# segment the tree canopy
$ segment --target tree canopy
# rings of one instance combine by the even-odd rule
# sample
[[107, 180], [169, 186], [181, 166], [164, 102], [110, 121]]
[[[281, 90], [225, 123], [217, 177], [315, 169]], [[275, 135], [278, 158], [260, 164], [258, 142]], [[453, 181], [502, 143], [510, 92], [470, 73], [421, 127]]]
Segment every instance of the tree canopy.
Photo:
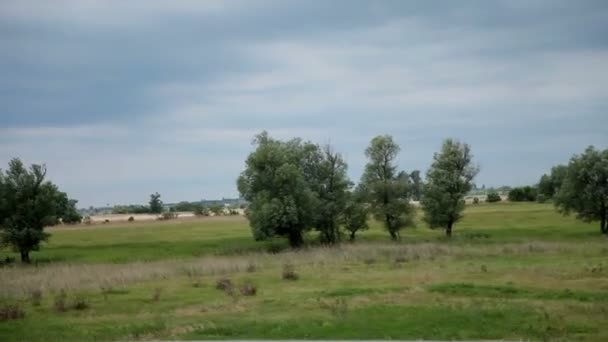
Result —
[[602, 234], [608, 234], [607, 214], [608, 206], [608, 150], [598, 150], [591, 146], [580, 155], [576, 155], [572, 157], [568, 165], [561, 185], [554, 197], [554, 204], [559, 211], [566, 215], [571, 213], [575, 213], [577, 218], [586, 222], [600, 221], [600, 230]]
[[472, 164], [472, 156], [469, 145], [450, 139], [446, 139], [439, 153], [435, 153], [432, 164], [426, 175], [426, 183], [421, 203], [424, 211], [424, 219], [431, 228], [441, 228], [446, 230], [446, 235], [451, 236], [453, 226], [462, 216], [465, 204], [464, 197], [472, 188], [472, 181], [478, 172], [478, 167]]
[[157, 192], [150, 195], [149, 207], [151, 213], [159, 214], [162, 213], [163, 209], [163, 204], [160, 198], [162, 196]]

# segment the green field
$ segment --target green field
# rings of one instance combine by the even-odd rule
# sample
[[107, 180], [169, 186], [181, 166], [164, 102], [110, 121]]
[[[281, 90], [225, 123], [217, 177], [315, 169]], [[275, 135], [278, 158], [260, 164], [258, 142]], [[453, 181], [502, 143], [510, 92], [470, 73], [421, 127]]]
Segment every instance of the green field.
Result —
[[[32, 258], [38, 263], [28, 267], [11, 265], [0, 268], [0, 298], [2, 305], [17, 304], [25, 311], [25, 318], [0, 322], [0, 341], [28, 340], [223, 339], [259, 338], [322, 339], [489, 339], [575, 341], [608, 341], [608, 241], [599, 234], [599, 225], [583, 223], [558, 215], [549, 204], [505, 204], [468, 206], [463, 221], [455, 226], [454, 238], [447, 240], [441, 231], [433, 231], [423, 225], [403, 232], [401, 243], [392, 243], [378, 224], [360, 234], [356, 243], [327, 248], [316, 246], [314, 233], [307, 236], [308, 246], [298, 251], [289, 250], [285, 241], [253, 242], [246, 220], [232, 217], [117, 225], [51, 229], [52, 237]], [[235, 291], [217, 290], [216, 283], [219, 279], [231, 279]], [[258, 291], [254, 296], [245, 296], [238, 291], [243, 284], [254, 284]], [[284, 265], [292, 265], [298, 280], [282, 280]], [[58, 311], [56, 303], [62, 290], [65, 294], [66, 311]], [[39, 305], [31, 298], [36, 291], [42, 294]], [[72, 308], [75, 301], [87, 304], [80, 310]], [[0, 258], [17, 255], [8, 251], [1, 251]]]

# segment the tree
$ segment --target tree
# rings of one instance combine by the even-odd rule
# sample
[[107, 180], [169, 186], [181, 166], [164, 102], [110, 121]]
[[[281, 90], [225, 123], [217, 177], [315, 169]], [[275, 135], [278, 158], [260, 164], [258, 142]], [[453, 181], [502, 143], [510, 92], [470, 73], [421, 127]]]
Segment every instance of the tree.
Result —
[[31, 165], [28, 170], [19, 159], [12, 159], [9, 163], [7, 172], [0, 170], [0, 240], [2, 244], [11, 246], [14, 250], [20, 253], [21, 261], [27, 263], [31, 262], [29, 252], [39, 250], [41, 241], [47, 241], [49, 234], [43, 231], [46, 226], [51, 226], [60, 222], [61, 218], [70, 218], [71, 213], [65, 214], [66, 209], [70, 208], [76, 202], [68, 199], [66, 194], [60, 191], [55, 184], [45, 180], [46, 170], [44, 165]]
[[420, 175], [420, 171], [418, 170], [413, 170], [409, 175], [412, 199], [416, 201], [420, 201], [422, 197], [423, 187], [423, 182]]
[[277, 236], [287, 237], [292, 248], [302, 246], [304, 232], [311, 229], [314, 223], [318, 200], [317, 195], [311, 188], [311, 183], [315, 176], [318, 151], [317, 147], [309, 143], [304, 143], [299, 139], [293, 139], [285, 142], [273, 139], [265, 131], [254, 138], [255, 151], [248, 156], [245, 169], [241, 174], [237, 182], [238, 188], [241, 196], [250, 203], [246, 213], [256, 240], [262, 240]]
[[348, 192], [346, 203], [341, 216], [340, 220], [345, 230], [349, 232], [349, 239], [351, 242], [355, 241], [356, 233], [361, 230], [365, 230], [369, 228], [367, 222], [369, 211], [365, 203], [361, 189], [358, 189], [353, 192]]
[[157, 192], [155, 193], [150, 195], [150, 199], [149, 203], [150, 211], [151, 213], [158, 214], [162, 213], [163, 209], [163, 204], [161, 200], [160, 199], [161, 195]]
[[384, 135], [373, 138], [365, 153], [369, 160], [365, 167], [361, 182], [362, 189], [366, 192], [368, 200], [371, 206], [371, 210], [374, 216], [377, 220], [381, 221], [393, 240], [398, 240], [400, 236], [399, 231], [406, 227], [414, 225], [415, 208], [409, 202], [407, 177], [398, 177], [396, 170], [395, 160], [400, 150], [399, 146], [395, 143], [390, 135]]
[[210, 207], [210, 211], [215, 215], [213, 216], [222, 216], [224, 213], [224, 206], [219, 204], [215, 204]]
[[468, 144], [459, 142], [452, 139], [446, 139], [443, 144], [441, 151], [435, 154], [433, 162], [426, 176], [427, 183], [424, 190], [424, 195], [421, 202], [424, 213], [424, 219], [431, 228], [444, 228], [447, 236], [451, 236], [453, 226], [461, 217], [465, 204], [464, 197], [471, 189], [472, 181], [478, 172], [478, 167], [472, 164], [472, 155]]
[[607, 214], [608, 206], [608, 150], [600, 151], [591, 146], [587, 148], [583, 154], [573, 156], [568, 164], [562, 184], [554, 198], [554, 204], [558, 210], [565, 215], [576, 213], [576, 218], [585, 222], [600, 221], [600, 230], [602, 234], [608, 234]]
[[552, 168], [550, 174], [545, 174], [540, 178], [538, 186], [538, 194], [546, 197], [547, 198], [553, 198], [560, 188], [567, 171], [567, 167], [564, 165], [557, 165]]
[[338, 243], [340, 238], [339, 225], [339, 218], [345, 208], [349, 189], [352, 185], [347, 175], [347, 165], [340, 154], [333, 151], [331, 146], [327, 145], [322, 148], [318, 147], [318, 156], [314, 157], [315, 163], [315, 175], [312, 179], [311, 189], [318, 195], [317, 208], [315, 211], [316, 219], [315, 217], [314, 228], [320, 232], [320, 238], [321, 242], [331, 244]]

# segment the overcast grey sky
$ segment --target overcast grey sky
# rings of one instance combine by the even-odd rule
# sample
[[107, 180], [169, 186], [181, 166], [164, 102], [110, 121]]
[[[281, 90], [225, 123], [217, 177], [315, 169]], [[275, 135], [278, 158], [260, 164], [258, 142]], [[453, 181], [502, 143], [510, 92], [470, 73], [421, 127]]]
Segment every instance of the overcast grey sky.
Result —
[[0, 168], [15, 156], [27, 163], [47, 163], [49, 178], [78, 201], [80, 206], [146, 202], [151, 192], [159, 191], [166, 202], [237, 196], [235, 180], [242, 169], [254, 135], [264, 129], [278, 138], [299, 137], [321, 143], [331, 142], [347, 159], [351, 178], [358, 181], [365, 161], [363, 150], [374, 135], [388, 133], [401, 145], [400, 169], [425, 171], [444, 138], [453, 137], [470, 143], [481, 171], [476, 181], [478, 185], [532, 184], [553, 165], [564, 162], [590, 144], [605, 148], [608, 144], [608, 1], [247, 1], [173, 1], [1, 0], [0, 11]]

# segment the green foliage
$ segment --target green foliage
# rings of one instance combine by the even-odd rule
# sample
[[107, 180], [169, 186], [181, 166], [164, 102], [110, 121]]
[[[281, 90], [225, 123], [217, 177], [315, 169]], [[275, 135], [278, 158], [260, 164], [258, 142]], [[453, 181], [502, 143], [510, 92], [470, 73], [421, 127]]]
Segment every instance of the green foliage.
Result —
[[141, 205], [117, 205], [112, 208], [112, 213], [115, 214], [145, 214], [150, 213], [150, 208], [149, 206]]
[[345, 230], [349, 232], [349, 237], [350, 241], [355, 241], [356, 233], [361, 230], [365, 230], [369, 229], [368, 223], [369, 209], [364, 201], [365, 199], [360, 189], [358, 189], [353, 192], [348, 194], [346, 203], [342, 212], [341, 222]]
[[576, 213], [577, 218], [586, 222], [596, 221], [600, 221], [600, 231], [604, 234], [608, 234], [607, 214], [608, 208], [608, 150], [597, 150], [592, 146], [587, 148], [583, 154], [573, 156], [568, 164], [567, 171], [562, 184], [559, 190], [555, 196], [554, 203], [557, 209], [564, 214]]
[[492, 203], [499, 202], [502, 200], [501, 196], [496, 192], [489, 192], [487, 195], [486, 200], [488, 203]]
[[76, 207], [77, 200], [71, 199], [69, 199], [66, 203], [62, 210], [63, 212], [61, 219], [63, 223], [67, 224], [71, 224], [80, 223], [82, 220], [82, 216], [78, 211]]
[[441, 228], [446, 230], [447, 236], [451, 236], [453, 224], [461, 219], [465, 204], [464, 197], [472, 188], [472, 181], [478, 172], [478, 167], [472, 164], [472, 156], [469, 145], [448, 138], [443, 144], [441, 151], [435, 154], [433, 162], [426, 176], [427, 181], [421, 203], [424, 211], [424, 220], [429, 224], [430, 228]]
[[[344, 186], [340, 184], [325, 189], [331, 180], [343, 181], [341, 174], [346, 166], [339, 155], [335, 154], [328, 149], [326, 154], [322, 154], [318, 146], [308, 142], [304, 143], [299, 139], [293, 139], [286, 142], [272, 139], [265, 131], [257, 136], [254, 142], [256, 148], [246, 160], [246, 168], [241, 174], [237, 182], [240, 193], [249, 203], [247, 214], [255, 240], [265, 240], [277, 236], [287, 237], [292, 247], [299, 247], [303, 242], [303, 233], [317, 224], [333, 224], [325, 218], [319, 218], [318, 211], [321, 204], [325, 204], [341, 196], [340, 189]], [[340, 205], [326, 209], [332, 216]]]
[[195, 207], [193, 211], [195, 216], [209, 216], [210, 214], [210, 210], [207, 208], [201, 205], [199, 205]]
[[473, 204], [479, 204], [480, 202], [480, 201], [478, 197], [474, 197], [473, 200]]
[[559, 191], [567, 172], [567, 166], [563, 165], [559, 165], [552, 168], [549, 175], [545, 174], [540, 178], [538, 186], [538, 194], [543, 196], [547, 199], [553, 198], [555, 194]]
[[408, 177], [398, 176], [395, 160], [400, 150], [399, 146], [395, 143], [390, 135], [384, 135], [374, 137], [365, 152], [368, 159], [361, 181], [361, 188], [364, 192], [371, 207], [371, 211], [375, 218], [383, 224], [393, 240], [399, 239], [400, 232], [403, 228], [414, 225], [415, 209], [409, 202], [408, 185]]
[[160, 214], [163, 210], [163, 204], [161, 200], [160, 199], [161, 195], [157, 192], [155, 193], [150, 195], [150, 199], [149, 203], [150, 213]]
[[410, 184], [411, 190], [410, 191], [412, 199], [416, 201], [420, 201], [422, 197], [424, 189], [423, 190], [424, 185], [419, 170], [414, 170], [409, 174]]
[[69, 200], [66, 194], [62, 192], [51, 182], [45, 181], [46, 169], [43, 165], [32, 165], [28, 170], [19, 159], [14, 159], [9, 162], [9, 166], [6, 172], [0, 171], [0, 240], [3, 244], [11, 246], [15, 251], [19, 251], [23, 262], [30, 262], [29, 255], [30, 251], [38, 250], [41, 242], [47, 240], [50, 235], [44, 232], [44, 228], [59, 223], [62, 218], [69, 221], [78, 219], [75, 207], [76, 201]]
[[331, 244], [336, 243], [340, 240], [339, 223], [339, 219], [345, 208], [349, 189], [352, 185], [347, 175], [347, 165], [340, 154], [333, 151], [328, 144], [322, 150], [318, 147], [314, 160], [314, 164], [310, 165], [314, 168], [314, 176], [310, 180], [311, 188], [315, 193], [318, 201], [316, 204], [317, 208], [314, 212], [315, 216], [314, 228], [320, 232], [319, 237], [321, 242]]
[[224, 215], [225, 211], [225, 207], [221, 205], [217, 204], [219, 205], [214, 205], [210, 207], [210, 211], [216, 216], [220, 216]]
[[510, 190], [508, 194], [508, 200], [512, 202], [519, 202], [528, 201], [532, 202], [536, 201], [537, 197], [537, 189], [533, 187], [529, 186], [522, 187], [515, 187]]

